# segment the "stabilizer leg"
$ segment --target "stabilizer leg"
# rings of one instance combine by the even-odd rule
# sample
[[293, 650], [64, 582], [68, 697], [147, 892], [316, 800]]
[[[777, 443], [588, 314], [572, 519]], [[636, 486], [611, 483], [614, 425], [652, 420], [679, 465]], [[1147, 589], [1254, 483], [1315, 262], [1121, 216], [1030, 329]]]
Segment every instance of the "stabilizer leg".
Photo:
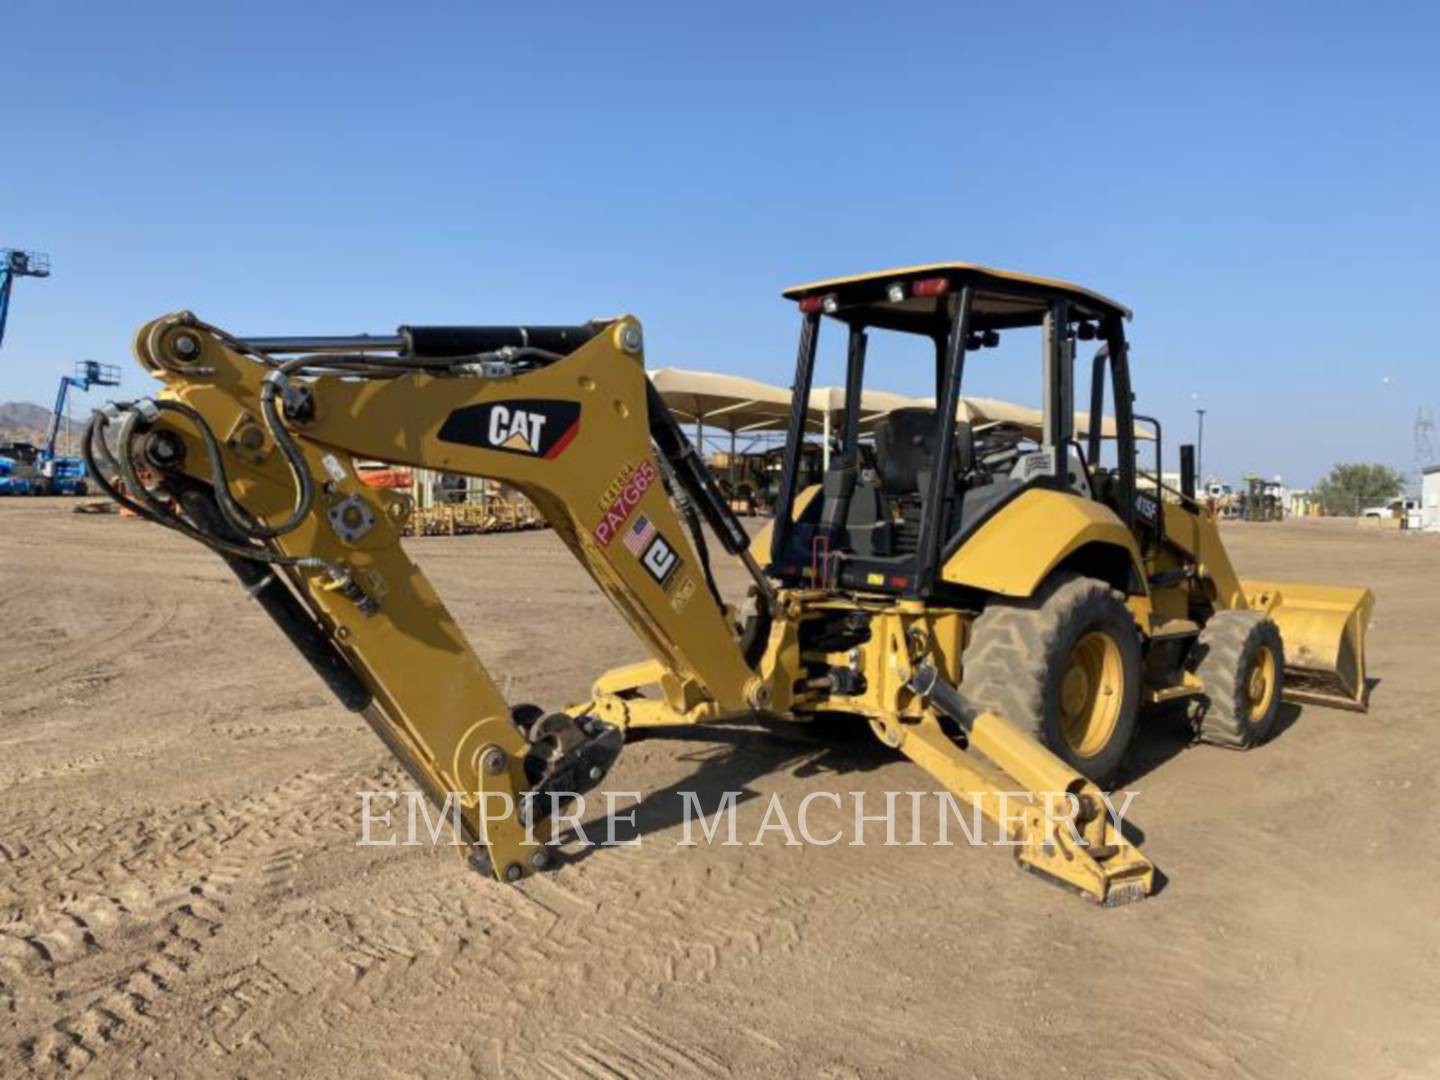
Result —
[[[931, 664], [918, 664], [911, 685], [917, 694], [962, 728], [964, 747], [944, 731], [935, 712], [928, 712], [918, 723], [897, 725], [899, 749], [959, 797], [966, 799], [1006, 833], [1022, 866], [1103, 906], [1116, 906], [1144, 898], [1153, 890], [1154, 865], [1122, 836], [1100, 789], [1069, 768], [1064, 762], [999, 715], [987, 712], [976, 714], [964, 706], [955, 688], [940, 678]], [[1009, 799], [1021, 791], [1032, 796], [1016, 808]], [[979, 751], [990, 764], [984, 763], [969, 751]]]

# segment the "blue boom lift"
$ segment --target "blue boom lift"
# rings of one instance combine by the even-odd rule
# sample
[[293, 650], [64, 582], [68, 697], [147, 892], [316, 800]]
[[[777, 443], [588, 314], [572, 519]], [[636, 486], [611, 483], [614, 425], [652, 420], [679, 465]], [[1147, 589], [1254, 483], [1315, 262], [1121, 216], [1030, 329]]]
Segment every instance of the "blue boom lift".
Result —
[[88, 490], [83, 459], [77, 456], [56, 455], [56, 445], [70, 390], [87, 391], [93, 387], [118, 386], [120, 381], [120, 371], [118, 366], [87, 360], [77, 363], [75, 374], [61, 377], [54, 408], [45, 440], [41, 448], [38, 461], [41, 493], [85, 495]]
[[30, 252], [14, 249], [2, 249], [0, 253], [0, 344], [3, 344], [12, 287], [15, 279], [22, 276], [41, 277], [50, 277], [50, 265], [48, 256], [37, 252]]

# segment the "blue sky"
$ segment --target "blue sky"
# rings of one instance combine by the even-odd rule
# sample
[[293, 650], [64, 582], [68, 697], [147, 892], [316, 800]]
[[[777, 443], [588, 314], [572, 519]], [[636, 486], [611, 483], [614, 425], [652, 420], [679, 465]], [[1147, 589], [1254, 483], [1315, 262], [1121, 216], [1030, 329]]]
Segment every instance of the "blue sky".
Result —
[[[401, 322], [564, 322], [629, 310], [646, 321], [649, 364], [709, 368], [788, 382], [798, 318], [778, 290], [813, 277], [955, 258], [1076, 280], [1132, 306], [1135, 380], [1142, 407], [1168, 422], [1172, 446], [1207, 408], [1205, 466], [1231, 479], [1250, 469], [1304, 484], [1339, 460], [1379, 460], [1409, 469], [1416, 407], [1440, 407], [1440, 348], [1427, 334], [1440, 303], [1431, 257], [1440, 243], [1440, 8], [1376, 4], [810, 5], [315, 3], [192, 4], [10, 0], [0, 23], [8, 91], [0, 140], [0, 245], [48, 251], [54, 277], [19, 282], [0, 363], [0, 400], [50, 401], [57, 376], [79, 358], [122, 362], [129, 392], [146, 386], [128, 355], [130, 333], [148, 317], [183, 306], [240, 333], [382, 332]], [[1038, 360], [971, 365], [970, 391], [1036, 401]], [[925, 391], [925, 366], [896, 363], [883, 379], [891, 390]]]

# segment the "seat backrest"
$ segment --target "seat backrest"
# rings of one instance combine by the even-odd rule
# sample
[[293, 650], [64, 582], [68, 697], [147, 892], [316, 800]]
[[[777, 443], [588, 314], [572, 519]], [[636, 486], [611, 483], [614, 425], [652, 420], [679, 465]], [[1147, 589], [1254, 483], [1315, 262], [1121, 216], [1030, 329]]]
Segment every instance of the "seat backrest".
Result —
[[[874, 429], [877, 468], [883, 492], [895, 496], [914, 494], [919, 491], [920, 476], [932, 471], [938, 440], [937, 412], [934, 408], [910, 407], [895, 410], [877, 420]], [[967, 472], [971, 466], [973, 454], [972, 434], [968, 424], [961, 422], [957, 424], [954, 456], [957, 473]]]
[[930, 471], [934, 457], [937, 436], [936, 411], [928, 408], [915, 407], [894, 410], [876, 421], [874, 432], [878, 473], [883, 491], [891, 496], [917, 493], [920, 473]]

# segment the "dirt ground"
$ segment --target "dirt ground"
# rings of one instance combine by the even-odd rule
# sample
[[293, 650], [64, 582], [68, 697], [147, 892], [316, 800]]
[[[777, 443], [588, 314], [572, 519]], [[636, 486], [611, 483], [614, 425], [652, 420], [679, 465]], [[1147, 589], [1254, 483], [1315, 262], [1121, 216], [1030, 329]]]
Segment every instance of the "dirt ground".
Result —
[[[931, 789], [918, 769], [863, 740], [826, 748], [739, 729], [635, 742], [605, 783], [613, 791], [641, 791], [640, 846], [583, 850], [553, 872], [507, 889], [470, 872], [449, 848], [360, 846], [360, 791], [408, 787], [367, 726], [337, 706], [211, 554], [146, 523], [72, 514], [70, 501], [10, 499], [0, 511], [0, 1075], [73, 1071], [151, 1075], [640, 1077], [813, 1076], [1375, 1077], [1440, 1075], [1440, 821], [1433, 785], [1440, 748], [1436, 613], [1440, 608], [1440, 537], [1364, 534], [1348, 522], [1226, 527], [1241, 572], [1371, 584], [1379, 597], [1369, 650], [1376, 686], [1370, 715], [1292, 708], [1277, 739], [1249, 755], [1187, 746], [1174, 719], [1154, 719], [1130, 769], [1131, 816], [1168, 884], [1146, 903], [1103, 911], [1018, 871], [1002, 848], [861, 846], [680, 846], [674, 789], [743, 790], [740, 839], [750, 839], [772, 791], [792, 810], [810, 791], [867, 792], [872, 808], [888, 789]], [[558, 705], [583, 698], [591, 675], [639, 655], [637, 644], [550, 533], [414, 541], [411, 547], [512, 699]], [[815, 815], [817, 835], [844, 817]]]

